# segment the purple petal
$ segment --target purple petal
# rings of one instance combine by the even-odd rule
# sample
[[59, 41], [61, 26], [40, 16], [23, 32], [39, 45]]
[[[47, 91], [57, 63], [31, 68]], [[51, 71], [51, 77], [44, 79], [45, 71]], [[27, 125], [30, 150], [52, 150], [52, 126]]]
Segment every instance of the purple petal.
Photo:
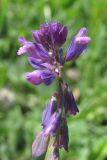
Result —
[[52, 96], [51, 100], [50, 100], [45, 109], [43, 112], [42, 117], [42, 124], [43, 128], [45, 128], [47, 124], [48, 124], [52, 115], [55, 111], [56, 110], [56, 106], [57, 98], [54, 96]]
[[42, 73], [41, 78], [46, 85], [50, 85], [54, 79], [55, 79], [56, 75], [54, 75], [51, 71], [47, 70], [46, 70]]
[[59, 32], [61, 27], [59, 23], [54, 22], [54, 24], [53, 22], [50, 26], [50, 30], [52, 42], [54, 45], [59, 45], [60, 43], [60, 39]]
[[41, 44], [37, 44], [39, 45], [32, 43], [34, 42], [28, 42], [26, 41], [22, 47], [20, 47], [17, 53], [19, 55], [21, 55], [27, 53], [29, 57], [33, 57], [34, 58], [42, 60], [40, 61], [45, 61], [46, 62], [51, 60], [47, 52], [43, 47]]
[[54, 133], [55, 135], [60, 125], [61, 119], [61, 111], [57, 112], [56, 112], [51, 116], [50, 121], [47, 125], [44, 130], [44, 135], [46, 136], [50, 134], [54, 135]]
[[42, 60], [38, 59], [31, 57], [30, 57], [29, 56], [28, 61], [31, 65], [31, 66], [35, 68], [39, 69], [43, 68], [41, 69], [46, 68], [51, 68], [52, 66], [52, 65], [48, 63], [44, 63], [40, 61]]
[[81, 37], [85, 35], [86, 35], [87, 31], [87, 30], [84, 26], [83, 29], [82, 27], [76, 36], [79, 37]]
[[42, 33], [45, 41], [46, 41], [50, 44], [48, 45], [52, 44], [50, 30], [50, 25], [48, 24], [44, 25], [43, 24], [40, 28], [40, 30]]
[[42, 132], [36, 137], [36, 138], [33, 143], [32, 146], [32, 156], [34, 157], [38, 157], [45, 153], [47, 150], [49, 139], [49, 137], [48, 136], [44, 136]]
[[45, 83], [46, 85], [50, 85], [55, 77], [55, 75], [53, 75], [53, 73], [51, 71], [47, 70], [34, 70], [36, 71], [26, 73], [26, 78], [31, 84], [38, 85], [42, 83]]
[[49, 48], [48, 41], [46, 40], [44, 35], [41, 30], [36, 30], [38, 31], [32, 31], [33, 36], [34, 38], [38, 43], [43, 45], [45, 49], [49, 50]]
[[65, 25], [64, 27], [59, 24], [60, 23], [54, 22], [53, 23], [47, 24], [41, 26], [39, 31], [33, 31], [33, 36], [38, 43], [43, 45], [48, 51], [50, 50], [50, 46], [56, 47], [54, 48], [56, 49], [62, 45], [65, 41], [67, 36], [67, 28]]
[[19, 40], [19, 43], [23, 45], [27, 42], [25, 38], [22, 36], [20, 36], [18, 40]]
[[39, 30], [36, 30], [32, 31], [32, 34], [35, 40], [39, 43], [41, 43], [40, 37], [40, 33], [41, 34]]
[[41, 78], [41, 75], [43, 71], [41, 70], [34, 70], [36, 71], [26, 73], [26, 75], [25, 75], [27, 80], [32, 84], [37, 85], [41, 84], [43, 81]]
[[20, 47], [17, 53], [19, 55], [23, 54], [28, 53], [29, 56], [31, 57], [40, 58], [40, 55], [38, 54], [38, 50], [36, 46], [33, 42], [27, 42], [21, 47]]
[[59, 23], [55, 22], [51, 24], [50, 27], [51, 36], [52, 42], [56, 47], [60, 47], [66, 40], [67, 34], [67, 27], [65, 26], [62, 27]]
[[63, 64], [63, 49], [61, 47], [59, 50], [59, 61], [62, 66]]
[[64, 42], [65, 42], [67, 37], [68, 31], [66, 26], [62, 27], [62, 29], [60, 31], [59, 36], [60, 34], [60, 40], [62, 45]]

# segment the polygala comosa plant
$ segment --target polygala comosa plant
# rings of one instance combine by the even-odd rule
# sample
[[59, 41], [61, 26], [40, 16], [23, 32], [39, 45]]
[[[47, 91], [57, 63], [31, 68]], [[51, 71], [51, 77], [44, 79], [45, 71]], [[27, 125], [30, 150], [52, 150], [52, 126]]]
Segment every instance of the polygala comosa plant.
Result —
[[19, 37], [19, 41], [22, 46], [19, 49], [17, 53], [18, 55], [27, 54], [29, 63], [34, 69], [34, 71], [25, 73], [25, 77], [30, 83], [34, 85], [39, 85], [43, 83], [48, 86], [56, 79], [57, 83], [57, 87], [58, 89], [54, 92], [44, 110], [42, 116], [42, 131], [36, 137], [33, 143], [32, 148], [32, 157], [38, 157], [46, 154], [51, 144], [52, 149], [50, 152], [48, 159], [51, 160], [59, 160], [59, 149], [64, 148], [65, 151], [68, 151], [68, 146], [69, 140], [67, 120], [68, 115], [75, 116], [79, 111], [77, 106], [73, 95], [68, 84], [67, 84], [63, 78], [62, 69], [68, 61], [72, 61], [79, 57], [87, 47], [87, 46], [91, 39], [86, 35], [87, 31], [86, 27], [81, 28], [77, 34], [73, 37], [64, 57], [62, 45], [66, 42], [68, 31], [66, 26], [62, 26], [61, 24], [56, 22], [48, 23], [40, 26], [40, 30], [35, 30], [31, 32], [34, 38], [34, 42], [27, 41], [24, 37]]

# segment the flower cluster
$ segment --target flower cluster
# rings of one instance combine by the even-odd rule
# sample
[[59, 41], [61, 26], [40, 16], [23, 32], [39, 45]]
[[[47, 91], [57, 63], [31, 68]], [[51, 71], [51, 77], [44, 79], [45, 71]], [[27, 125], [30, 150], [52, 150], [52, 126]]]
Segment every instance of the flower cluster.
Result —
[[56, 78], [58, 82], [58, 91], [54, 93], [53, 94], [50, 101], [48, 103], [43, 112], [42, 117], [42, 131], [36, 138], [32, 146], [32, 153], [33, 157], [38, 157], [45, 153], [47, 150], [49, 142], [50, 137], [54, 137], [53, 146], [53, 151], [51, 160], [55, 160], [58, 159], [59, 155], [59, 149], [64, 148], [67, 152], [68, 150], [68, 146], [69, 138], [68, 133], [67, 118], [66, 120], [67, 115], [75, 115], [79, 111], [76, 104], [74, 97], [67, 83], [63, 80], [62, 71], [62, 67], [64, 66], [65, 62], [73, 60], [80, 56], [87, 47], [87, 45], [90, 41], [90, 37], [86, 36], [87, 29], [85, 27], [80, 29], [80, 30], [77, 35], [73, 38], [64, 58], [63, 53], [62, 45], [65, 43], [67, 36], [68, 31], [66, 26], [62, 26], [62, 25], [56, 22], [52, 22], [54, 23], [45, 23], [47, 24], [41, 26], [40, 29], [32, 32], [35, 42], [31, 42], [27, 41], [24, 37], [19, 37], [19, 42], [21, 43], [22, 47], [21, 46], [17, 53], [18, 55], [27, 54], [28, 56], [28, 61], [33, 68], [35, 68], [35, 70], [31, 72], [26, 73], [26, 78], [31, 84], [36, 85], [43, 83], [46, 85], [50, 85], [53, 81]]

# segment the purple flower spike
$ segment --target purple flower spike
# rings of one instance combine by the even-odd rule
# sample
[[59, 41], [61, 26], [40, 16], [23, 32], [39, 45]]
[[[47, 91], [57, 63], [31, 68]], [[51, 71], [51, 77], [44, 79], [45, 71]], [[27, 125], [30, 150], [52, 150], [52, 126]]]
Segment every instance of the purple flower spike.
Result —
[[34, 157], [38, 157], [45, 153], [47, 149], [49, 140], [49, 136], [44, 136], [42, 131], [36, 138], [33, 143], [32, 146], [32, 156]]
[[86, 36], [87, 29], [85, 27], [80, 29], [78, 33], [73, 39], [68, 49], [67, 48], [67, 53], [65, 57], [63, 55], [63, 46], [62, 46], [65, 42], [67, 37], [68, 31], [66, 26], [62, 26], [60, 23], [54, 22], [52, 23], [47, 23], [41, 26], [39, 30], [34, 30], [32, 33], [33, 37], [36, 42], [32, 42], [28, 41], [23, 37], [19, 37], [19, 41], [22, 46], [23, 47], [20, 47], [17, 53], [19, 55], [26, 54], [28, 57], [28, 61], [29, 63], [35, 70], [31, 72], [26, 73], [26, 78], [31, 84], [36, 85], [42, 84], [49, 85], [52, 83], [55, 78], [56, 78], [57, 86], [57, 92], [55, 92], [46, 106], [43, 112], [42, 117], [42, 131], [36, 138], [32, 146], [32, 153], [33, 157], [38, 157], [44, 154], [43, 156], [45, 156], [48, 146], [49, 138], [54, 137], [53, 139], [54, 141], [52, 145], [52, 149], [51, 150], [52, 152], [48, 158], [46, 155], [46, 159], [53, 160], [59, 160], [59, 149], [64, 148], [65, 151], [68, 151], [68, 145], [69, 141], [67, 121], [67, 114], [74, 115], [76, 115], [79, 111], [76, 104], [74, 97], [69, 87], [64, 81], [62, 72], [65, 62], [75, 59], [81, 55], [83, 51], [87, 48], [87, 46], [90, 41], [90, 37]]
[[50, 121], [47, 125], [44, 130], [44, 135], [46, 136], [50, 134], [54, 135], [54, 133], [55, 135], [60, 125], [61, 119], [61, 111], [57, 112], [55, 112], [51, 117]]
[[88, 37], [85, 35], [87, 31], [85, 27], [81, 29], [80, 29], [79, 33], [75, 36], [71, 42], [70, 46], [67, 51], [67, 53], [65, 57], [65, 60], [68, 61], [69, 61], [76, 58], [81, 55], [83, 51], [87, 48], [87, 45], [90, 41], [91, 40], [90, 37]]
[[34, 70], [36, 71], [26, 73], [26, 75], [25, 75], [27, 80], [32, 84], [37, 85], [42, 84], [40, 83], [45, 83], [46, 85], [50, 85], [55, 77], [55, 76], [51, 71], [47, 70]]
[[52, 114], [56, 111], [56, 107], [57, 103], [56, 105], [57, 102], [57, 98], [54, 94], [51, 99], [47, 105], [42, 115], [42, 125], [44, 129], [47, 125], [48, 124], [49, 124]]
[[77, 111], [78, 113], [79, 111], [76, 104], [74, 97], [71, 91], [70, 90], [70, 89], [66, 83], [63, 87], [64, 87], [64, 102], [65, 112], [71, 114], [72, 115], [76, 115]]

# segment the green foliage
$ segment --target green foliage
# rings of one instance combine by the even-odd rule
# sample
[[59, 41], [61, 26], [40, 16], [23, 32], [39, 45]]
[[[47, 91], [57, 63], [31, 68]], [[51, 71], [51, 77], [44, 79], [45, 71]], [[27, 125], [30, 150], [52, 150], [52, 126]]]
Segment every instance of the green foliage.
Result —
[[[16, 54], [19, 46], [18, 41], [18, 36], [23, 35], [30, 40], [34, 38], [31, 37], [31, 30], [38, 29], [39, 25], [46, 22], [46, 20], [51, 21], [58, 21], [68, 26], [69, 32], [67, 41], [64, 47], [64, 51], [66, 54], [66, 49], [70, 42], [71, 37], [83, 26], [88, 27], [88, 33], [92, 40], [86, 53], [73, 63], [71, 62], [67, 64], [65, 69], [66, 79], [69, 83], [77, 100], [80, 112], [76, 117], [69, 117], [68, 121], [69, 125], [69, 133], [70, 139], [69, 148], [69, 152], [61, 151], [61, 160], [107, 160], [107, 82], [107, 17], [107, 0], [63, 0], [61, 1], [55, 0], [2, 0], [0, 2], [0, 160], [27, 160], [31, 159], [31, 146], [35, 136], [41, 129], [41, 114], [45, 105], [49, 99], [52, 92], [55, 88], [55, 84], [47, 88], [44, 85], [35, 87], [27, 83], [24, 77], [24, 73], [31, 70], [27, 62], [26, 56], [22, 57], [18, 57]], [[75, 77], [71, 76], [67, 77], [67, 72], [69, 68], [72, 72], [72, 68], [77, 70], [80, 74], [75, 81]]]

